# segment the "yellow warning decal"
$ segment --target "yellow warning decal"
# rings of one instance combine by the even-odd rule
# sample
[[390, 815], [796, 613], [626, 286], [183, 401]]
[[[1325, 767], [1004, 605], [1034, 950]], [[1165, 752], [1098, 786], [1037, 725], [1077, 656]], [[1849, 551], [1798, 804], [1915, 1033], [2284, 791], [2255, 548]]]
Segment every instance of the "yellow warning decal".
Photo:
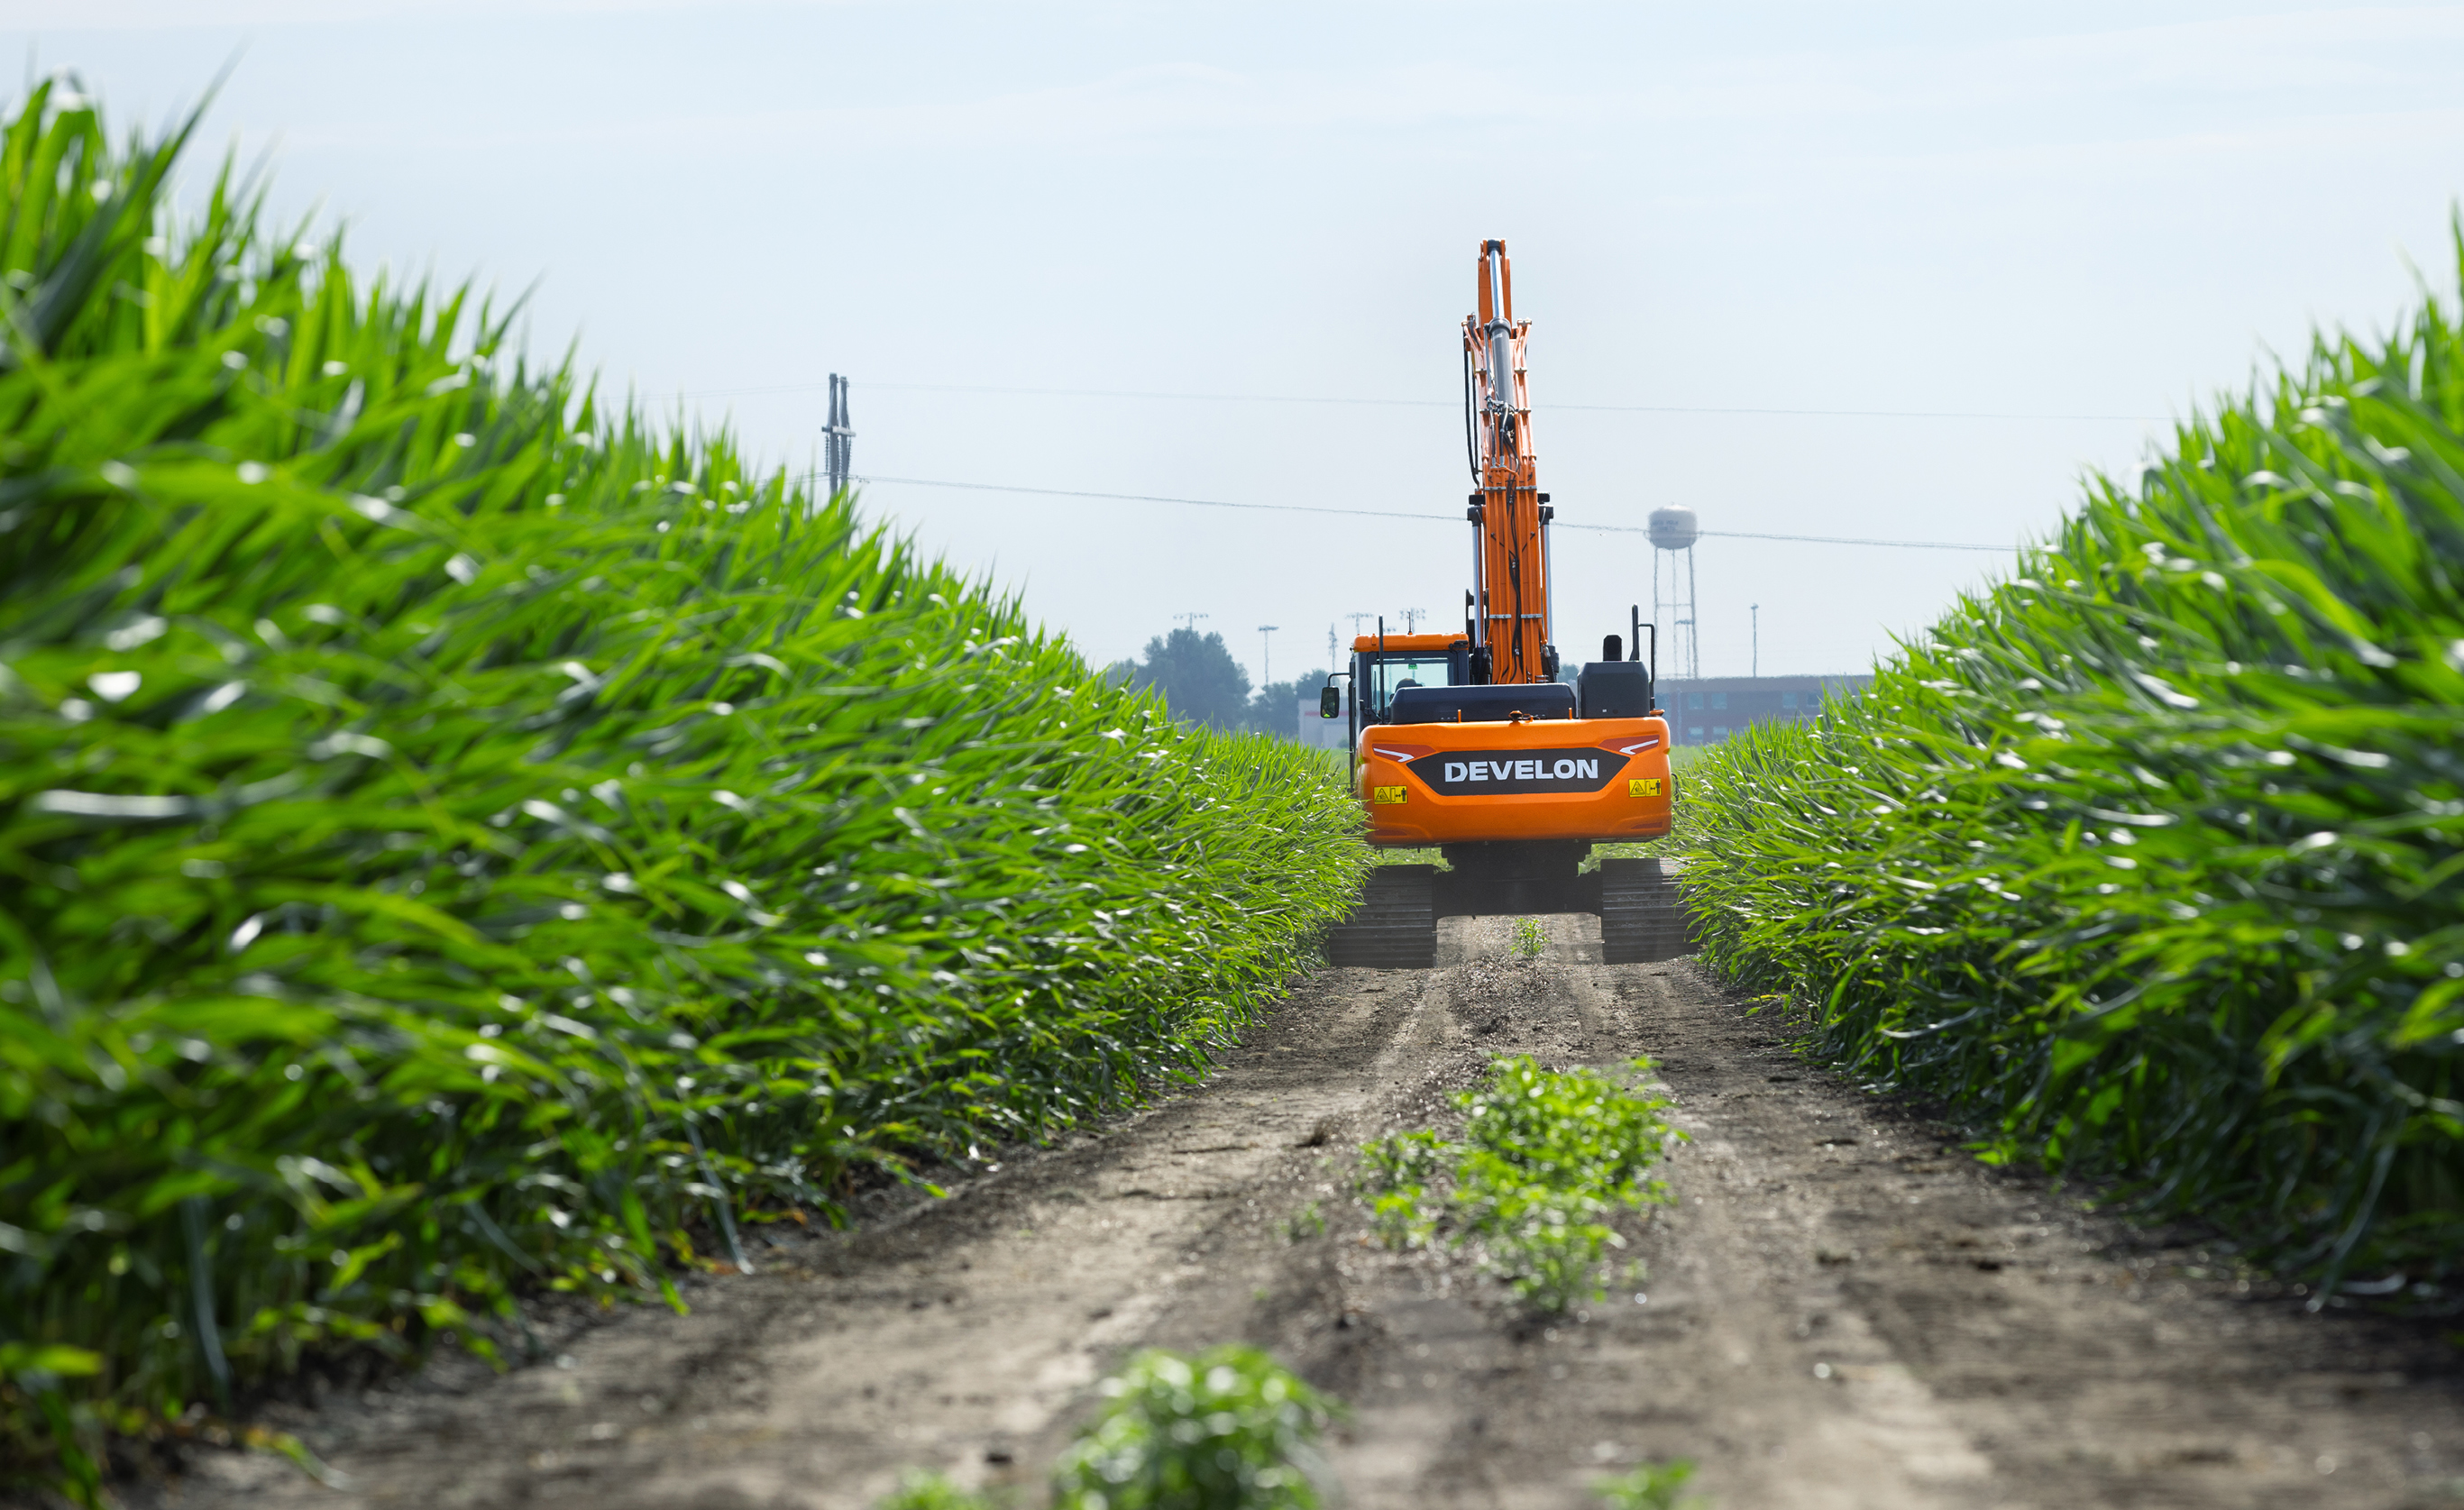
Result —
[[1662, 795], [1663, 785], [1661, 777], [1629, 779], [1628, 785], [1630, 798], [1659, 797]]
[[1381, 786], [1373, 787], [1373, 801], [1377, 804], [1401, 804], [1407, 801], [1406, 788], [1400, 785]]

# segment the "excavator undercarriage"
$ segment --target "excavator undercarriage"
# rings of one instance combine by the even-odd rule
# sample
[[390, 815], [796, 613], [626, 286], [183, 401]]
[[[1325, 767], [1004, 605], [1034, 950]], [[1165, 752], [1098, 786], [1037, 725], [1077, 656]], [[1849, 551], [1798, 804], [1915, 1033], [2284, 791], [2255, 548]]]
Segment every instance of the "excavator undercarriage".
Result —
[[1599, 917], [1604, 963], [1644, 963], [1675, 958], [1690, 951], [1691, 943], [1677, 886], [1658, 859], [1608, 858], [1591, 872], [1576, 873], [1573, 864], [1505, 875], [1468, 857], [1459, 859], [1450, 846], [1447, 869], [1425, 864], [1378, 865], [1364, 885], [1362, 900], [1348, 920], [1329, 930], [1325, 947], [1331, 964], [1380, 968], [1430, 968], [1436, 964], [1438, 925], [1444, 917], [1586, 913]]

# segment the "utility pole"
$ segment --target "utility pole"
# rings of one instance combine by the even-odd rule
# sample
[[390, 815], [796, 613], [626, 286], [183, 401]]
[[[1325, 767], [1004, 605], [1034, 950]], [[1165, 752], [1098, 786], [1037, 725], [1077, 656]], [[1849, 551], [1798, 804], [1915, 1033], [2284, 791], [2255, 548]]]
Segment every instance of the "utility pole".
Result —
[[847, 489], [851, 479], [851, 442], [854, 432], [849, 424], [848, 407], [848, 379], [833, 372], [828, 379], [827, 421], [825, 429], [825, 470], [830, 495], [834, 496]]
[[1759, 606], [1758, 602], [1749, 605], [1751, 613], [1751, 648], [1750, 674], [1758, 679], [1758, 622]]
[[1210, 618], [1210, 615], [1203, 613], [1184, 613], [1170, 616], [1181, 622], [1184, 627], [1190, 629], [1194, 634], [1195, 621]]
[[1687, 637], [1690, 677], [1699, 681], [1701, 677], [1699, 636], [1699, 598], [1697, 593], [1693, 550], [1689, 548], [1684, 553], [1687, 568], [1687, 600], [1688, 617], [1683, 621], [1687, 626]]
[[1338, 637], [1336, 626], [1331, 622], [1329, 629], [1329, 651], [1327, 669], [1331, 673], [1339, 669], [1345, 664], [1338, 652]]
[[1271, 683], [1270, 646], [1270, 635], [1281, 627], [1270, 624], [1258, 626], [1262, 636], [1262, 667], [1261, 685], [1262, 689]]

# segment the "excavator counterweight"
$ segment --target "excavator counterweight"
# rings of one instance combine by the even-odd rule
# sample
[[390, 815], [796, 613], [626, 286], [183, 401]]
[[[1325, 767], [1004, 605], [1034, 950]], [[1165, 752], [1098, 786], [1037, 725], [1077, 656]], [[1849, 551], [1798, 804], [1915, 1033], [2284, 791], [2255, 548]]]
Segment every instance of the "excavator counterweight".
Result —
[[1674, 891], [1656, 860], [1610, 858], [1589, 873], [1580, 868], [1592, 844], [1660, 838], [1670, 830], [1675, 794], [1667, 722], [1656, 706], [1654, 666], [1644, 658], [1639, 608], [1630, 617], [1631, 639], [1606, 635], [1601, 657], [1564, 681], [1552, 626], [1549, 494], [1538, 490], [1526, 356], [1529, 323], [1514, 319], [1511, 270], [1503, 241], [1481, 245], [1474, 313], [1463, 322], [1466, 443], [1473, 486], [1465, 511], [1476, 539], [1463, 633], [1358, 636], [1348, 671], [1331, 675], [1322, 711], [1349, 718], [1354, 775], [1376, 847], [1441, 849], [1448, 865], [1380, 865], [1357, 911], [1330, 934], [1330, 957], [1338, 964], [1424, 967], [1434, 962], [1436, 922], [1450, 915], [1583, 911], [1601, 916], [1604, 955], [1611, 962], [1671, 957], [1686, 946]]

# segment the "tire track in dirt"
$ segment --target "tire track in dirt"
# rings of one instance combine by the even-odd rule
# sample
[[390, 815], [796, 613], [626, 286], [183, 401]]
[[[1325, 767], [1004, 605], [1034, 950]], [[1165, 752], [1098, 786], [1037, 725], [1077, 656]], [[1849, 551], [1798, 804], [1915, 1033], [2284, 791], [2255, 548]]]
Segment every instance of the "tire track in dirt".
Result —
[[[286, 1418], [349, 1478], [338, 1491], [240, 1457], [209, 1457], [153, 1499], [176, 1505], [866, 1507], [909, 1465], [1030, 1489], [1088, 1406], [1097, 1375], [1131, 1347], [1256, 1341], [1354, 1405], [1331, 1455], [1352, 1506], [1586, 1506], [1593, 1478], [1648, 1456], [1691, 1455], [1723, 1510], [1853, 1507], [2426, 1506], [2464, 1503], [2464, 1377], [2435, 1329], [2353, 1314], [2312, 1315], [2270, 1283], [2239, 1280], [2185, 1238], [2091, 1216], [2032, 1176], [1978, 1167], [1920, 1114], [1805, 1066], [1762, 1020], [1687, 965], [1600, 965], [1595, 919], [1552, 917], [1546, 958], [1514, 962], [1506, 919], [1450, 920], [1432, 972], [1322, 971], [1222, 1060], [1210, 1083], [956, 1186], [949, 1201], [878, 1198], [848, 1235], [772, 1230], [752, 1245], [761, 1274], [693, 1280], [691, 1314], [536, 1307], [534, 1324], [555, 1362], [500, 1375], [460, 1358]], [[1693, 1140], [1667, 1166], [1677, 1203], [1623, 1228], [1647, 1275], [1576, 1320], [1539, 1324], [1459, 1256], [1376, 1249], [1349, 1193], [1353, 1148], [1382, 1131], [1442, 1121], [1447, 1098], [1501, 1051], [1602, 1065], [1650, 1052]], [[1327, 1230], [1294, 1238], [1287, 1222], [1313, 1206]]]

